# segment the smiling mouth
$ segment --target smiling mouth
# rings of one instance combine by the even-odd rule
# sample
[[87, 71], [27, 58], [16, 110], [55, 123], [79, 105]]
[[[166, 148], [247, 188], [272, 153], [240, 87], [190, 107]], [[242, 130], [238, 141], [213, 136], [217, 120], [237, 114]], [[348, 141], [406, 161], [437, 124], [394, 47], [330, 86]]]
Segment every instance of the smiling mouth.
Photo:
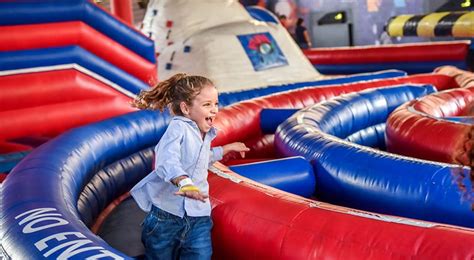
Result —
[[214, 119], [213, 118], [213, 117], [206, 117], [205, 120], [211, 127]]

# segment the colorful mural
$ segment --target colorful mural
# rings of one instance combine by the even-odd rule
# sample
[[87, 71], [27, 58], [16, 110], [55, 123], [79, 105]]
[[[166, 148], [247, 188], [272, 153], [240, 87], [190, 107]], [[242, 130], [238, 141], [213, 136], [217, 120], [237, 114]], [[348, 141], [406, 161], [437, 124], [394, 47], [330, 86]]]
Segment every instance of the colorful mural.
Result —
[[270, 33], [266, 33], [261, 33], [241, 35], [237, 36], [242, 45], [245, 50], [247, 55], [251, 62], [255, 71], [259, 71], [282, 66], [289, 65], [284, 55], [280, 49], [278, 45]]

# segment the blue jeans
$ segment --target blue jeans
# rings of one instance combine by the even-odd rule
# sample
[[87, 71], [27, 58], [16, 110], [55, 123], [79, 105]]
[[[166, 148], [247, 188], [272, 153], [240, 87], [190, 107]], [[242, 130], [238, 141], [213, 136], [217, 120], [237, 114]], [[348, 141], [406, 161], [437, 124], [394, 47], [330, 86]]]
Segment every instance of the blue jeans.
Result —
[[142, 237], [142, 241], [146, 250], [146, 259], [202, 259], [211, 259], [212, 251], [211, 231], [212, 227], [212, 221], [209, 216], [201, 217], [191, 217], [186, 215], [182, 218], [169, 213], [154, 206], [143, 222]]

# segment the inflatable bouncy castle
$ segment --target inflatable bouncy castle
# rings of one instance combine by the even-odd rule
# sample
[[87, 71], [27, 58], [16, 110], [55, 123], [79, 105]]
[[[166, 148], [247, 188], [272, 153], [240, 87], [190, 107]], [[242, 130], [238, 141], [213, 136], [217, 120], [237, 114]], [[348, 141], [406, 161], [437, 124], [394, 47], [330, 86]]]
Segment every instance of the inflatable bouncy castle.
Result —
[[133, 29], [126, 26], [93, 4], [87, 1], [39, 1], [21, 2], [5, 1], [1, 4], [0, 17], [0, 83], [2, 90], [0, 97], [0, 172], [7, 172], [32, 149], [71, 128], [133, 111], [127, 102], [137, 93], [155, 83], [157, 79], [153, 42]]

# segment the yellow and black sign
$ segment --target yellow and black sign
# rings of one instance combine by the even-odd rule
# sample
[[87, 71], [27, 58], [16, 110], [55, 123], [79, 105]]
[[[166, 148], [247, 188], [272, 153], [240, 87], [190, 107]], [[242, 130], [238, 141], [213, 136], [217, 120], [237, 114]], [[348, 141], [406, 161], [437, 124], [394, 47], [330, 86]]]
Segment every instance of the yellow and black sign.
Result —
[[433, 37], [445, 36], [462, 37], [474, 37], [474, 12], [440, 12], [438, 13], [434, 13], [423, 15], [402, 15], [393, 17], [389, 20], [386, 28], [388, 34], [393, 37], [404, 36]]

